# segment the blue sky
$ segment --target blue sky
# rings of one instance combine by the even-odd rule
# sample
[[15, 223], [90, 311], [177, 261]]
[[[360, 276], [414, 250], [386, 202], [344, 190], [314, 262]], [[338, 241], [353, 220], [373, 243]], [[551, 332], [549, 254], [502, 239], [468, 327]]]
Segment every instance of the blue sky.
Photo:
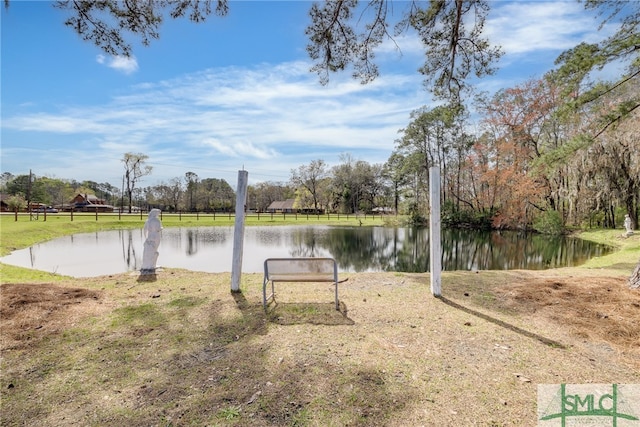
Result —
[[[194, 24], [184, 20], [166, 20], [160, 29], [161, 37], [146, 48], [133, 39], [134, 56], [130, 59], [109, 57], [64, 26], [65, 12], [53, 8], [49, 2], [11, 0], [9, 9], [1, 8], [1, 171], [17, 175], [30, 173], [63, 179], [90, 180], [120, 186], [124, 169], [121, 160], [126, 151], [148, 154], [153, 171], [140, 185], [155, 185], [194, 171], [200, 178], [222, 178], [235, 188], [238, 170], [248, 170], [250, 184], [262, 181], [288, 181], [292, 169], [322, 158], [330, 167], [340, 163], [341, 154], [372, 163], [385, 163], [392, 151], [400, 129], [408, 124], [410, 111], [432, 103], [431, 95], [423, 89], [422, 76], [416, 71], [422, 64], [423, 51], [416, 38], [404, 37], [397, 39], [401, 54], [388, 42], [376, 53], [382, 76], [373, 83], [363, 86], [346, 73], [333, 75], [328, 86], [321, 86], [310, 68], [304, 31], [308, 23], [309, 1], [231, 1], [229, 15], [223, 18], [212, 16], [203, 24]], [[558, 54], [582, 41], [599, 41], [604, 35], [593, 15], [575, 1], [494, 1], [486, 26], [488, 37], [505, 50], [498, 74], [478, 82], [478, 89], [491, 93], [538, 76], [551, 68]], [[398, 14], [405, 4], [396, 1], [393, 6]]]

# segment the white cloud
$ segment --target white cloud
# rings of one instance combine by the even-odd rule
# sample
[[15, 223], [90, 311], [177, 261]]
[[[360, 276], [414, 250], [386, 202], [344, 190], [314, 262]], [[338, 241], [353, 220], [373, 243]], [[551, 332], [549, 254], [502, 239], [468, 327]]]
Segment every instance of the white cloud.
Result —
[[238, 158], [242, 157], [247, 158], [247, 157], [267, 160], [272, 159], [278, 156], [278, 153], [272, 149], [265, 149], [254, 143], [247, 141], [237, 141], [233, 143], [225, 143], [215, 138], [208, 138], [202, 141], [203, 146], [212, 148], [218, 153], [231, 157]]
[[[86, 140], [94, 150], [95, 158], [109, 158], [115, 165], [125, 152], [132, 151], [148, 154], [150, 165], [157, 164], [152, 179], [164, 182], [191, 169], [203, 177], [218, 177], [218, 171], [233, 171], [244, 167], [252, 173], [260, 172], [264, 179], [287, 180], [290, 170], [320, 157], [330, 164], [338, 161], [340, 154], [348, 152], [356, 158], [374, 163], [383, 162], [392, 152], [398, 129], [406, 126], [410, 112], [423, 104], [425, 96], [419, 75], [384, 75], [372, 84], [363, 86], [346, 75], [335, 76], [328, 86], [320, 86], [306, 63], [292, 62], [273, 66], [264, 64], [250, 69], [233, 68], [208, 70], [168, 80], [131, 87], [122, 95], [114, 98], [107, 104], [58, 108], [54, 112], [8, 117], [3, 122], [3, 128], [25, 132], [73, 135], [74, 139]], [[115, 175], [121, 173], [116, 165]]]
[[7, 129], [12, 129], [25, 132], [31, 131], [59, 133], [67, 134], [88, 132], [93, 133], [105, 131], [104, 127], [98, 123], [88, 120], [71, 112], [68, 114], [37, 113], [29, 115], [10, 117], [4, 119], [3, 127]]
[[138, 65], [137, 60], [134, 56], [129, 57], [123, 56], [115, 56], [107, 57], [101, 54], [96, 56], [96, 61], [100, 64], [105, 65], [116, 70], [125, 74], [131, 74], [135, 72], [139, 69]]
[[573, 47], [581, 41], [595, 36], [597, 25], [592, 15], [585, 13], [584, 5], [575, 1], [529, 1], [503, 3], [495, 2], [487, 21], [486, 32], [492, 43], [502, 46], [506, 54], [526, 54], [531, 52], [545, 50], [560, 51]]

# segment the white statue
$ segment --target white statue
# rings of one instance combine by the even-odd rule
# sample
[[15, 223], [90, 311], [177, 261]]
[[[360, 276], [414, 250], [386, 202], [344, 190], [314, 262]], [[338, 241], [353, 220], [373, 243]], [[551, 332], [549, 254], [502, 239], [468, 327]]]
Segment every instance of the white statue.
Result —
[[631, 223], [631, 219], [628, 213], [627, 215], [626, 213], [624, 221], [624, 226], [628, 235], [633, 234], [632, 226]]
[[141, 272], [141, 274], [154, 274], [156, 269], [156, 264], [159, 253], [157, 250], [160, 244], [161, 239], [162, 225], [159, 216], [161, 212], [160, 209], [152, 209], [149, 213], [148, 218], [144, 225], [143, 232], [145, 239]]

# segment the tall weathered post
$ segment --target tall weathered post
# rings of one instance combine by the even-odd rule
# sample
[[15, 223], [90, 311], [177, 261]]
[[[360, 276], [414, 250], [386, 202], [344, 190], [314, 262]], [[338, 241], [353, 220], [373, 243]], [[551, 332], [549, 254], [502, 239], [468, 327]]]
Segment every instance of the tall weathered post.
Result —
[[240, 283], [242, 267], [244, 232], [245, 223], [244, 225], [246, 200], [247, 196], [248, 172], [244, 170], [238, 171], [238, 177], [236, 195], [235, 224], [234, 229], [234, 238], [232, 264], [231, 292], [240, 292]]
[[429, 169], [430, 177], [430, 265], [431, 291], [432, 295], [437, 297], [441, 295], [441, 255], [442, 251], [441, 246], [441, 225], [440, 202], [440, 173], [439, 166], [434, 166]]

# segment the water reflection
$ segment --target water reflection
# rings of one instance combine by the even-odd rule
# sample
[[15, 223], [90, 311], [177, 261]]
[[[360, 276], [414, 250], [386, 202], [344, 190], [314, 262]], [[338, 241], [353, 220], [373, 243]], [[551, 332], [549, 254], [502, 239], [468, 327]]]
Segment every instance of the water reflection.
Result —
[[[342, 272], [384, 271], [429, 272], [429, 229], [377, 227], [278, 226], [274, 227], [248, 227], [245, 231], [243, 272], [262, 272], [264, 259], [271, 257], [290, 257], [327, 256], [335, 258]], [[542, 269], [578, 265], [590, 258], [608, 253], [609, 248], [579, 239], [510, 232], [480, 232], [464, 230], [442, 230], [443, 257], [442, 264], [444, 270], [477, 270]], [[78, 277], [105, 275], [140, 270], [144, 240], [141, 229], [78, 234], [61, 238], [16, 251], [0, 260], [5, 263]], [[164, 228], [157, 266], [209, 272], [231, 272], [233, 241], [233, 227], [198, 227], [194, 228]]]

